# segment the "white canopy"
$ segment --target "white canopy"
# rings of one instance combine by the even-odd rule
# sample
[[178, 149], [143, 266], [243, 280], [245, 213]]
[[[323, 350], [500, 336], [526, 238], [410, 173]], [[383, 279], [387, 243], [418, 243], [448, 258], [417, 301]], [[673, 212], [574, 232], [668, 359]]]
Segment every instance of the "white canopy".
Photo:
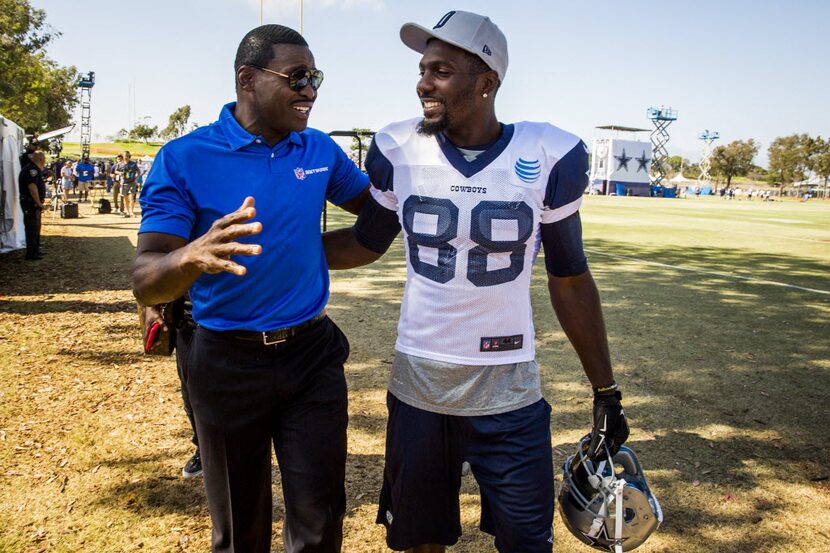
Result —
[[809, 187], [823, 187], [825, 184], [825, 180], [815, 175], [805, 180], [793, 183], [792, 186], [795, 187], [800, 187], [804, 186]]
[[689, 179], [685, 178], [682, 173], [683, 172], [681, 172], [671, 179], [669, 179], [669, 182], [677, 184], [691, 183], [696, 181]]
[[24, 135], [23, 129], [13, 122], [0, 115], [0, 199], [3, 203], [0, 218], [0, 252], [5, 252], [25, 247], [25, 231], [23, 223], [23, 213], [20, 204], [17, 180], [20, 169], [19, 157], [22, 150]]

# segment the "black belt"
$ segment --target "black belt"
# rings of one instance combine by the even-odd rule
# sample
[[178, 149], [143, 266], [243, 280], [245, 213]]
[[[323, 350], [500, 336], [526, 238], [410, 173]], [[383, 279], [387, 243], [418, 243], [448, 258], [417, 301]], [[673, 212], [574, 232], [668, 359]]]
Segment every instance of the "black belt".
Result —
[[222, 334], [241, 340], [262, 342], [265, 345], [275, 345], [286, 341], [314, 327], [326, 317], [326, 311], [324, 310], [311, 318], [294, 326], [281, 328], [269, 331], [258, 331], [240, 330], [224, 331]]

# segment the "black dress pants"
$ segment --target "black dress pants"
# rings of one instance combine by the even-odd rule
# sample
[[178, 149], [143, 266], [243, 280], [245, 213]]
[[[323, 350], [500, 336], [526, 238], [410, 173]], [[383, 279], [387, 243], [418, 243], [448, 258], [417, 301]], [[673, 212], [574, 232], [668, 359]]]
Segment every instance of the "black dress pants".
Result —
[[23, 215], [26, 244], [26, 258], [34, 258], [39, 255], [40, 245], [41, 222], [42, 210], [35, 206], [23, 206]]
[[192, 429], [192, 443], [198, 447], [198, 441], [194, 417], [191, 403], [185, 380], [185, 374], [186, 370], [185, 365], [187, 361], [189, 348], [195, 328], [189, 325], [185, 324], [176, 328], [176, 346], [175, 350], [177, 370], [181, 386], [180, 386], [183, 403], [183, 407]]
[[324, 320], [285, 342], [270, 346], [199, 327], [193, 335], [184, 374], [194, 413], [204, 472], [204, 480], [213, 527], [212, 550], [218, 553], [257, 553], [270, 551], [272, 518], [271, 447], [273, 443], [282, 478], [285, 512], [283, 537], [287, 553], [335, 553], [340, 551], [342, 540], [342, 522], [345, 511], [345, 472], [347, 412], [347, 393], [343, 367], [350, 350], [345, 336], [329, 318]]

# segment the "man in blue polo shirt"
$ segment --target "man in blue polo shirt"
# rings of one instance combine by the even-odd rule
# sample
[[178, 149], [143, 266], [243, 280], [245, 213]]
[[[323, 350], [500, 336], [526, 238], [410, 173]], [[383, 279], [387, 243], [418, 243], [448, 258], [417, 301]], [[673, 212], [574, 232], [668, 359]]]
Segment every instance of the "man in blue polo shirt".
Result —
[[88, 200], [89, 188], [94, 177], [95, 168], [87, 157], [83, 157], [79, 163], [75, 166], [75, 172], [78, 178], [78, 199], [79, 203]]
[[213, 527], [213, 551], [254, 553], [270, 551], [272, 515], [271, 482], [271, 442], [281, 469], [286, 514], [283, 534], [286, 552], [340, 552], [345, 501], [344, 477], [346, 448], [347, 396], [343, 365], [350, 351], [346, 337], [325, 314], [329, 282], [318, 222], [326, 199], [356, 214], [368, 196], [368, 180], [327, 135], [306, 126], [323, 77], [305, 40], [297, 32], [279, 25], [264, 25], [249, 32], [238, 47], [235, 64], [237, 102], [224, 106], [217, 122], [164, 145], [156, 158], [140, 198], [143, 213], [133, 274], [134, 294], [145, 306], [168, 302], [190, 291], [197, 328], [190, 344], [185, 379], [194, 412]]

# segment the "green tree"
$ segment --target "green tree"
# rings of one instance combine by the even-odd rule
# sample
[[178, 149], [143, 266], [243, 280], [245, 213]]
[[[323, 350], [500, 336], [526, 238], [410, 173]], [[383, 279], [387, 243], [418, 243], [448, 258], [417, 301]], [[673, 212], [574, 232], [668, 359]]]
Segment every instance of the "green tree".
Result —
[[177, 138], [182, 135], [186, 131], [191, 113], [191, 109], [190, 105], [184, 105], [175, 110], [169, 117], [168, 125], [161, 132], [161, 136], [167, 139]]
[[79, 76], [75, 67], [61, 67], [46, 56], [44, 48], [60, 34], [46, 24], [46, 14], [44, 10], [33, 8], [28, 0], [0, 0], [0, 111], [32, 134], [67, 125], [72, 120], [72, 112], [78, 101], [76, 86]]
[[746, 175], [752, 166], [752, 161], [758, 150], [758, 146], [752, 138], [745, 141], [738, 140], [734, 141], [729, 144], [716, 147], [712, 154], [711, 161], [711, 170], [713, 174], [726, 178], [726, 188], [731, 187], [731, 179], [736, 176], [741, 176]]
[[667, 164], [670, 169], [668, 172], [672, 178], [682, 171], [683, 176], [690, 179], [695, 179], [699, 176], [700, 172], [698, 165], [693, 163], [689, 160], [680, 156], [676, 155], [668, 157]]
[[674, 156], [670, 156], [667, 160], [668, 165], [671, 169], [672, 172], [676, 173], [680, 172], [681, 168], [689, 164], [688, 160], [686, 160], [681, 156], [676, 155]]
[[135, 125], [133, 129], [129, 133], [129, 138], [132, 140], [142, 140], [146, 143], [152, 138], [158, 134], [158, 127], [140, 123]]
[[804, 179], [808, 170], [810, 137], [805, 134], [794, 134], [789, 136], [776, 138], [768, 148], [769, 166], [768, 178], [775, 184], [779, 184], [783, 187]]
[[824, 139], [820, 136], [812, 141], [811, 150], [808, 155], [808, 167], [819, 177], [824, 180], [824, 197], [827, 198], [828, 187], [830, 176], [830, 139]]
[[371, 133], [371, 129], [365, 128], [353, 128], [352, 131], [358, 133], [368, 133], [364, 136], [361, 136], [359, 140], [356, 136], [352, 138], [352, 142], [350, 148], [351, 151], [358, 151], [360, 147], [358, 143], [359, 141], [362, 145], [362, 149], [364, 153], [367, 151], [372, 139]]
[[700, 168], [698, 164], [694, 163], [687, 163], [683, 168], [683, 174], [686, 178], [693, 179], [697, 179], [700, 175]]
[[747, 174], [747, 177], [751, 180], [755, 182], [763, 182], [767, 180], [768, 171], [762, 167], [753, 164]]

